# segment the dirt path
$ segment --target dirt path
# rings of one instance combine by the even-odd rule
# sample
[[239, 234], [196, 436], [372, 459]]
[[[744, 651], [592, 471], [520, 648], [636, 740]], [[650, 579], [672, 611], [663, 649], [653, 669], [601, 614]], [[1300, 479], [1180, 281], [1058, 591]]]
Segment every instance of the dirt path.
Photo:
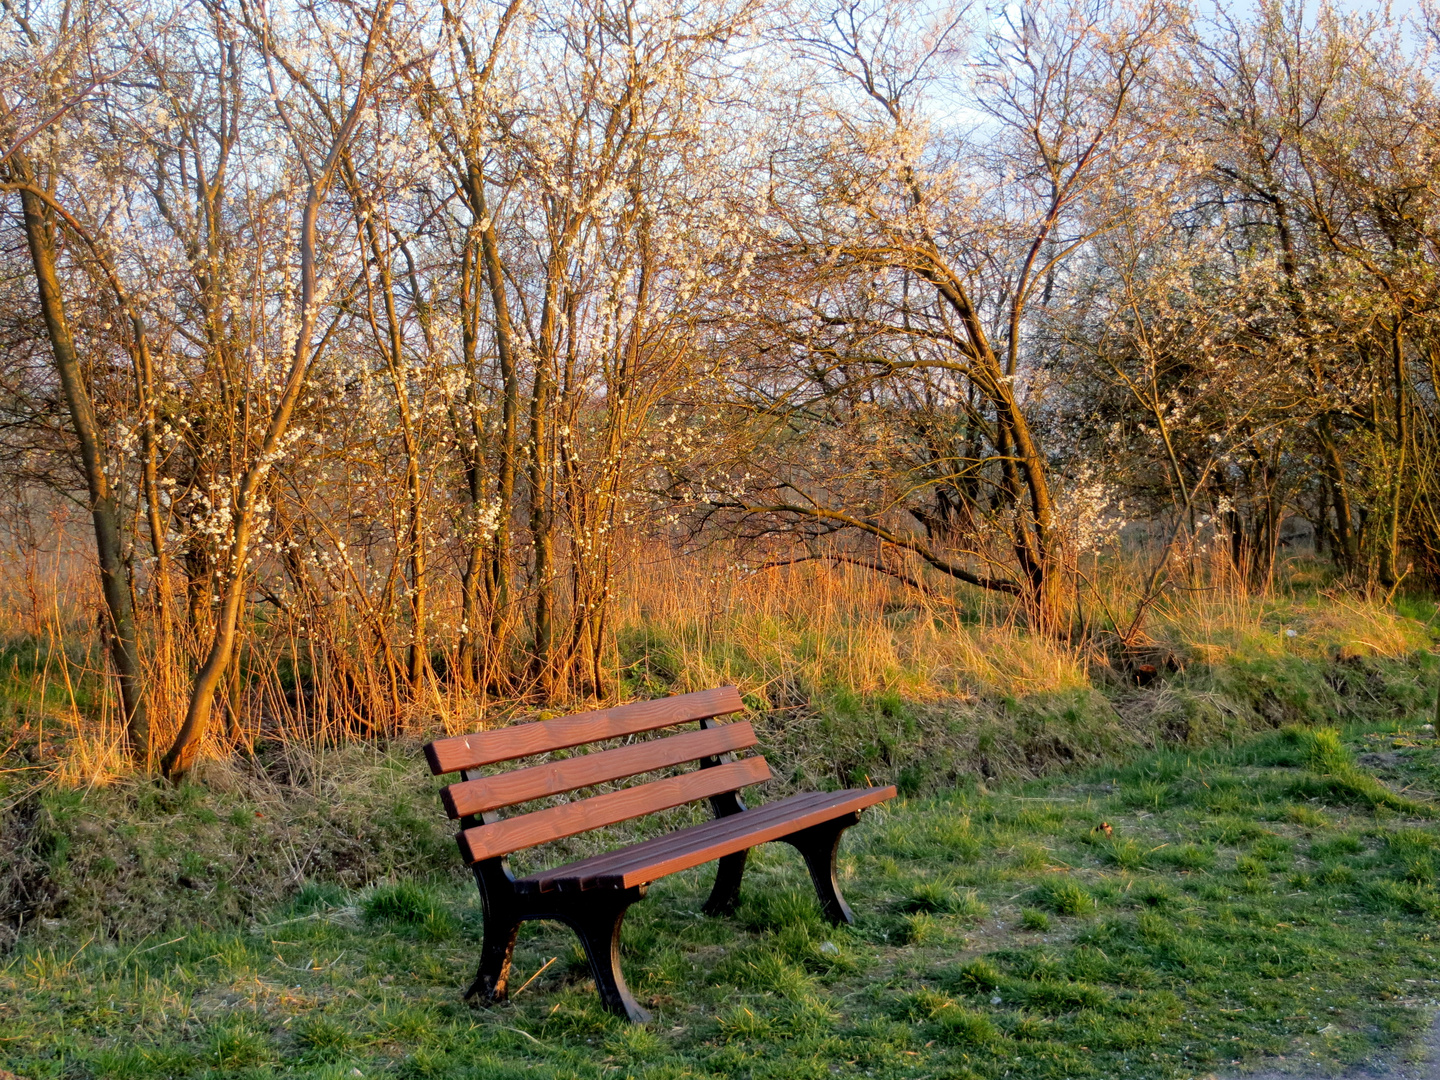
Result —
[[1261, 1073], [1229, 1074], [1225, 1080], [1440, 1080], [1440, 1014], [1437, 1014], [1423, 1036], [1403, 1052], [1397, 1060], [1391, 1062], [1364, 1066], [1342, 1074], [1325, 1074], [1300, 1071], [1274, 1070]]

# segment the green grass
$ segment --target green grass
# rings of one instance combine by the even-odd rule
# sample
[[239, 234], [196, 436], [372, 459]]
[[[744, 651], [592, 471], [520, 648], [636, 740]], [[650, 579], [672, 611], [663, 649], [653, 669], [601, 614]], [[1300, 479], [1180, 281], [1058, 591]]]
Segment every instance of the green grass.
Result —
[[[975, 784], [873, 810], [843, 844], [842, 881], [859, 923], [839, 930], [822, 922], [798, 858], [779, 845], [753, 853], [740, 912], [722, 920], [700, 916], [708, 869], [661, 880], [626, 922], [624, 963], [633, 988], [658, 1019], [634, 1029], [600, 1011], [575, 939], [560, 926], [530, 923], [520, 934], [509, 1004], [483, 1011], [462, 1004], [482, 930], [475, 890], [427, 833], [414, 841], [395, 828], [363, 835], [398, 854], [347, 876], [331, 854], [283, 906], [249, 909], [237, 902], [247, 859], [306, 866], [301, 846], [276, 859], [275, 845], [303, 843], [307, 829], [257, 834], [255, 804], [203, 788], [155, 795], [49, 795], [49, 858], [64, 874], [148, 883], [153, 892], [86, 890], [0, 961], [0, 1066], [32, 1079], [312, 1076], [328, 1078], [683, 1077], [1181, 1077], [1246, 1068], [1278, 1056], [1320, 1072], [1398, 1051], [1417, 1031], [1440, 982], [1435, 919], [1440, 913], [1440, 829], [1431, 814], [1440, 755], [1428, 734], [1369, 726], [1341, 735], [1290, 729], [1215, 751], [1151, 753], [1121, 767], [986, 790]], [[433, 791], [385, 766], [369, 815], [391, 821], [402, 807], [421, 830], [443, 831], [417, 808]], [[129, 815], [119, 832], [70, 828], [123, 803]], [[158, 924], [99, 909], [116, 903], [172, 913]]]

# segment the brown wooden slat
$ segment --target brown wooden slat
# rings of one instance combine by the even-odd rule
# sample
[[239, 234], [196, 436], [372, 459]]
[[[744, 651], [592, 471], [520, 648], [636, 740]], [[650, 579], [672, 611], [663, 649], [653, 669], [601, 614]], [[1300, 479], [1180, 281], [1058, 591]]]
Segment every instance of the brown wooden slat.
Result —
[[[658, 856], [672, 850], [681, 850], [692, 842], [689, 837], [690, 829], [686, 828], [574, 863], [531, 875], [547, 892], [555, 880], [583, 870], [585, 874], [604, 872], [626, 863], [635, 853], [642, 852], [648, 856]], [[763, 825], [795, 811], [819, 805], [834, 793], [806, 792], [734, 815], [730, 815], [695, 827], [710, 830], [705, 834], [720, 838], [741, 834], [758, 825]]]
[[560, 749], [743, 711], [744, 707], [737, 689], [732, 686], [621, 706], [545, 721], [534, 721], [497, 730], [438, 740], [423, 747], [432, 772], [437, 775]]
[[725, 855], [784, 837], [800, 830], [858, 811], [894, 796], [894, 788], [876, 788], [851, 793], [851, 798], [815, 805], [737, 836], [704, 840], [658, 857], [639, 858], [609, 871], [588, 876], [582, 881], [570, 882], [563, 878], [556, 881], [562, 891], [589, 888], [622, 888], [644, 883], [715, 860]]
[[736, 722], [709, 729], [683, 733], [482, 778], [453, 784], [441, 790], [442, 800], [451, 819], [471, 815], [703, 758], [754, 746], [758, 740], [749, 722]]
[[691, 849], [679, 854], [673, 854], [665, 860], [648, 860], [616, 871], [612, 877], [598, 876], [587, 883], [593, 887], [625, 887], [646, 882], [699, 865], [748, 846], [754, 846], [780, 838], [846, 814], [855, 813], [896, 796], [894, 786], [856, 791], [846, 800], [816, 806], [776, 823], [754, 830], [743, 838], [743, 845], [734, 840]]
[[802, 809], [821, 804], [834, 793], [806, 792], [740, 813], [720, 818], [689, 828], [682, 829], [639, 843], [534, 874], [523, 880], [537, 884], [541, 891], [550, 891], [561, 878], [584, 880], [624, 865], [635, 856], [658, 857], [684, 849], [693, 842], [691, 831], [703, 829], [707, 837], [722, 839], [740, 835]]
[[[667, 836], [618, 850], [614, 860], [597, 859], [577, 872], [573, 863], [566, 873], [553, 873], [542, 892], [556, 887], [566, 891], [596, 887], [608, 887], [628, 873], [668, 864], [674, 857], [687, 858], [699, 851], [698, 861], [663, 870], [658, 877], [776, 838], [883, 800], [883, 789], [863, 789], [839, 792], [803, 793], [768, 805], [773, 811], [762, 815], [763, 808], [674, 832]], [[710, 849], [718, 853], [712, 856], [702, 854]], [[722, 823], [733, 827], [721, 828]]]
[[684, 829], [650, 841], [523, 879], [516, 884], [531, 892], [548, 891], [551, 887], [566, 891], [588, 888], [629, 888], [771, 841], [849, 813], [853, 813], [894, 797], [897, 791], [893, 786], [828, 793], [817, 801], [810, 792], [768, 805], [777, 809], [762, 821], [746, 822], [752, 815], [759, 818], [766, 807]]
[[508, 854], [545, 842], [574, 835], [733, 790], [768, 779], [771, 774], [763, 757], [755, 757], [627, 788], [462, 831], [456, 838], [467, 862]]

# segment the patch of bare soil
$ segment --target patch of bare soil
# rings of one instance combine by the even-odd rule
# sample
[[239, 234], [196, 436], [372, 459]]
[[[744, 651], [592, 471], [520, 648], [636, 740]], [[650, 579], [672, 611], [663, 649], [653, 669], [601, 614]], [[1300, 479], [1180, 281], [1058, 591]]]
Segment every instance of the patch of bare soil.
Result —
[[1440, 1080], [1440, 1015], [1437, 1015], [1421, 1037], [1394, 1060], [1363, 1065], [1340, 1074], [1306, 1072], [1299, 1058], [1294, 1061], [1296, 1068], [1274, 1069], [1258, 1073], [1228, 1074], [1226, 1080]]

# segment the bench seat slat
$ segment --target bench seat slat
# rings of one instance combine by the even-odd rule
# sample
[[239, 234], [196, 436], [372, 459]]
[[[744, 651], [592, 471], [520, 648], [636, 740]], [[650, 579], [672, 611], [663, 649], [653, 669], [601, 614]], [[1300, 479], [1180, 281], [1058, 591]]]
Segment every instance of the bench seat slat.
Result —
[[611, 792], [464, 830], [457, 836], [462, 856], [470, 863], [516, 851], [738, 789], [768, 779], [771, 775], [764, 757], [757, 756]]
[[704, 844], [695, 843], [653, 855], [636, 855], [623, 864], [605, 872], [588, 876], [586, 880], [569, 885], [568, 879], [558, 879], [559, 888], [613, 887], [624, 888], [648, 882], [799, 831], [866, 808], [893, 797], [894, 787], [833, 793], [833, 797], [814, 800], [791, 808], [792, 812], [765, 823], [753, 821], [747, 830], [706, 840]]
[[530, 893], [553, 890], [571, 891], [589, 888], [628, 888], [744, 850], [893, 798], [897, 790], [892, 786], [824, 793], [804, 793], [740, 814], [714, 820], [600, 856], [518, 880], [517, 888]]
[[450, 818], [463, 817], [630, 776], [754, 746], [757, 741], [752, 725], [742, 721], [704, 730], [693, 731], [508, 772], [453, 784], [442, 790], [442, 800]]
[[648, 881], [751, 847], [883, 801], [882, 788], [815, 793], [802, 793], [755, 810], [706, 823], [613, 852], [615, 859], [605, 862], [603, 855], [576, 873], [574, 864], [547, 874], [541, 892], [556, 888], [566, 891], [596, 887], [616, 887], [620, 880]]
[[[535, 874], [527, 879], [536, 882], [542, 892], [552, 891], [563, 878], [572, 887], [585, 887], [597, 876], [605, 874], [637, 857], [654, 858], [683, 850], [694, 843], [690, 828], [684, 828], [649, 840]], [[728, 815], [694, 827], [705, 829], [704, 836], [711, 840], [723, 840], [804, 810], [828, 798], [832, 793], [806, 792], [737, 814]]]
[[556, 750], [739, 712], [744, 708], [737, 688], [732, 686], [578, 714], [553, 720], [528, 722], [505, 728], [439, 740], [427, 744], [423, 749], [433, 774], [437, 775]]

